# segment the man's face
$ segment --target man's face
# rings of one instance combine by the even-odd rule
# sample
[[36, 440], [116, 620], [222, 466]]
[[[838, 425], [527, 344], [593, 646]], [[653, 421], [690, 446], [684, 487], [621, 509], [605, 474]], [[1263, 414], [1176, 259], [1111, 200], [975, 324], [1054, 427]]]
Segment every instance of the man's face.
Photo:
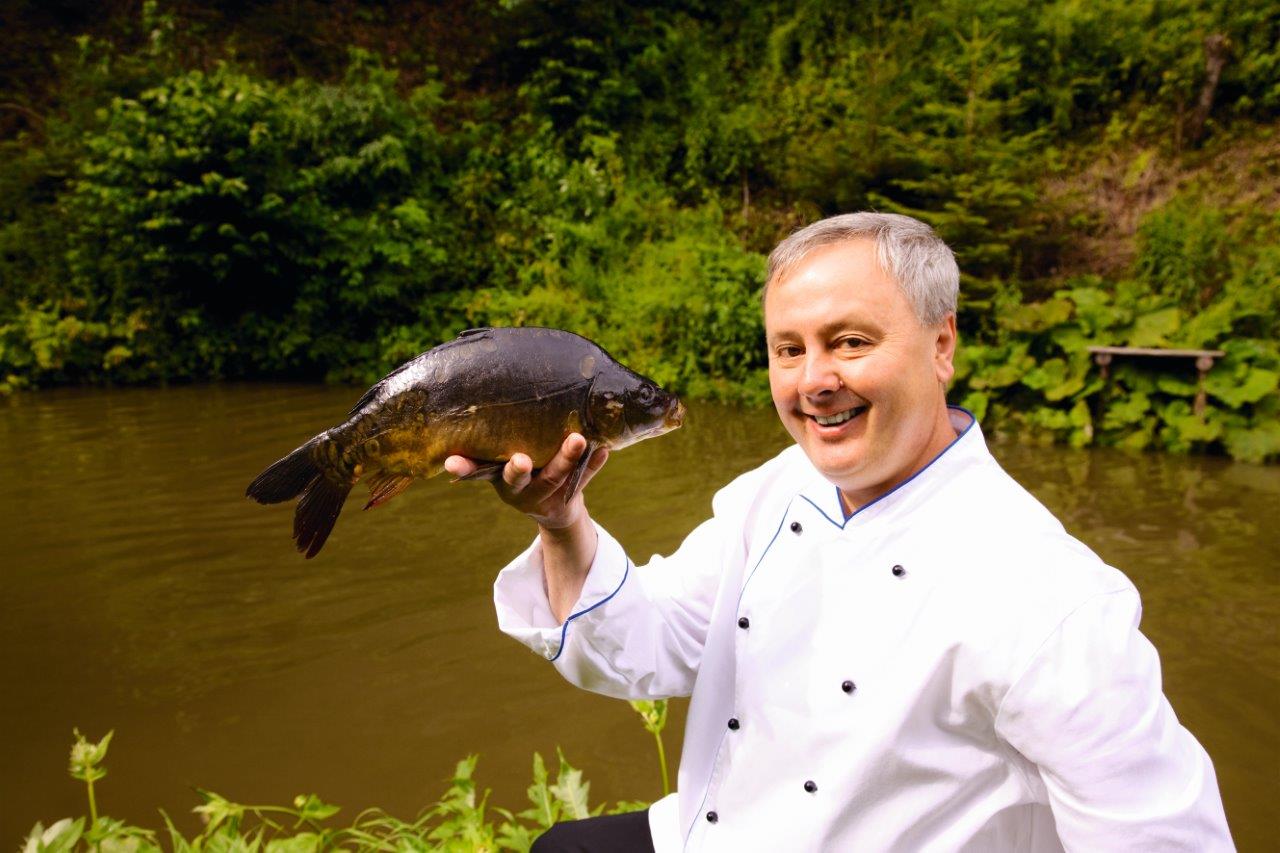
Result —
[[944, 387], [953, 374], [952, 359], [956, 340], [954, 316], [935, 326], [922, 326], [900, 288], [878, 265], [872, 240], [857, 240], [817, 248], [785, 276], [770, 283], [764, 308], [771, 392], [781, 421], [815, 466], [843, 492], [851, 507], [861, 507], [920, 469], [955, 438], [945, 407]]

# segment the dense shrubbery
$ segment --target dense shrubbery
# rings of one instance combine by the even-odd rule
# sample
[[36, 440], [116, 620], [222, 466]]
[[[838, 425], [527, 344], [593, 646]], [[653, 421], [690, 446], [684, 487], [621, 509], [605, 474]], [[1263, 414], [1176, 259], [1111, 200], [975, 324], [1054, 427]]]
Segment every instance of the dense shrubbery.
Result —
[[[439, 48], [425, 57], [318, 54], [291, 79], [271, 72], [270, 43], [249, 57], [194, 46], [187, 28], [148, 3], [135, 38], [82, 39], [71, 49], [43, 115], [0, 149], [0, 389], [57, 384], [283, 376], [362, 382], [471, 324], [552, 324], [591, 335], [624, 360], [684, 393], [750, 401], [766, 398], [757, 296], [765, 251], [790, 228], [823, 214], [870, 206], [924, 217], [955, 247], [965, 271], [961, 376], [956, 395], [1002, 426], [1070, 440], [1183, 449], [1218, 448], [1252, 461], [1280, 457], [1276, 383], [1280, 277], [1276, 139], [1265, 123], [1280, 110], [1280, 14], [1272, 4], [1011, 2], [841, 7], [804, 0], [746, 3], [457, 3], [444, 6], [484, 21], [492, 36], [467, 35], [474, 57]], [[1120, 363], [1104, 389], [1083, 348], [1091, 343], [1225, 348], [1229, 355], [1209, 374], [1207, 415], [1191, 414], [1192, 368]], [[1208, 167], [1241, 144], [1255, 165], [1225, 174]], [[1170, 173], [1213, 175], [1147, 187], [1156, 160]], [[1118, 177], [1090, 173], [1105, 158], [1129, 161]], [[1121, 248], [1104, 257], [1081, 249], [1109, 241]], [[1246, 204], [1228, 193], [1262, 185]]]

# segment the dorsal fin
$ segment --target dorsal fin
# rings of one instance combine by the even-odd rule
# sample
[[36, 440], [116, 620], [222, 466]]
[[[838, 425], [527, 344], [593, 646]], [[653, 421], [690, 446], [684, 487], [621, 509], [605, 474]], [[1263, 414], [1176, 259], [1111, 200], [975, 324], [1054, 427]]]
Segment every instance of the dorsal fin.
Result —
[[360, 398], [349, 412], [347, 417], [352, 417], [375, 398], [383, 386], [391, 379], [407, 369], [416, 362], [419, 356], [397, 367], [368, 389]]
[[457, 337], [460, 338], [468, 337], [486, 332], [492, 331], [494, 327], [478, 327], [465, 330], [460, 332]]

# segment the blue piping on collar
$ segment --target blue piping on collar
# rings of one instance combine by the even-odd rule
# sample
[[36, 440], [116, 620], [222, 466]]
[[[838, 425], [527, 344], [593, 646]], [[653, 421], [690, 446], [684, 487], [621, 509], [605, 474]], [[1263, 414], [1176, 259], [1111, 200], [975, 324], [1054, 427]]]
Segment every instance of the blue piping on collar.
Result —
[[605, 598], [595, 604], [569, 616], [563, 624], [559, 648], [554, 657], [549, 659], [549, 662], [555, 662], [560, 657], [566, 644], [568, 627], [570, 622], [603, 605], [613, 598], [621, 589], [629, 574], [630, 560], [626, 557], [626, 566], [624, 570], [624, 575], [617, 588]]
[[[815, 508], [825, 519], [838, 528], [843, 530], [849, 521], [854, 517], [888, 497], [914, 480], [927, 470], [962, 439], [977, 423], [977, 417], [970, 411], [961, 406], [949, 405], [947, 410], [957, 410], [969, 416], [970, 422], [952, 441], [920, 469], [908, 478], [883, 494], [844, 517], [843, 523], [835, 521], [820, 507], [812, 500], [803, 494], [798, 495]], [[843, 503], [839, 488], [835, 487], [837, 504], [843, 510]]]

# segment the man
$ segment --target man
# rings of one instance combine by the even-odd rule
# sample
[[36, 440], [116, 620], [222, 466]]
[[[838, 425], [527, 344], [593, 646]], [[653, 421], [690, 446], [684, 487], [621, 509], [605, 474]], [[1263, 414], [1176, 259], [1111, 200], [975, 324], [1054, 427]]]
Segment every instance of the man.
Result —
[[[499, 495], [539, 523], [538, 540], [500, 574], [494, 590], [500, 625], [583, 688], [628, 699], [692, 695], [676, 793], [636, 816], [562, 824], [538, 842], [541, 850], [976, 850], [1220, 850], [1232, 848], [1210, 758], [1178, 721], [1162, 693], [1158, 655], [1137, 629], [1141, 605], [1132, 584], [1076, 540], [993, 460], [972, 414], [944, 402], [955, 350], [958, 271], [950, 250], [921, 222], [902, 216], [858, 212], [817, 222], [786, 239], [770, 256], [763, 307], [774, 406], [796, 445], [725, 487], [713, 499], [713, 517], [696, 528], [674, 554], [635, 568], [615, 540], [591, 521], [580, 495], [565, 507], [561, 488], [585, 441], [574, 435], [535, 478], [528, 458], [518, 454], [507, 464]], [[454, 456], [449, 470], [466, 474], [471, 463]], [[603, 450], [591, 461], [589, 477], [606, 461]]]

